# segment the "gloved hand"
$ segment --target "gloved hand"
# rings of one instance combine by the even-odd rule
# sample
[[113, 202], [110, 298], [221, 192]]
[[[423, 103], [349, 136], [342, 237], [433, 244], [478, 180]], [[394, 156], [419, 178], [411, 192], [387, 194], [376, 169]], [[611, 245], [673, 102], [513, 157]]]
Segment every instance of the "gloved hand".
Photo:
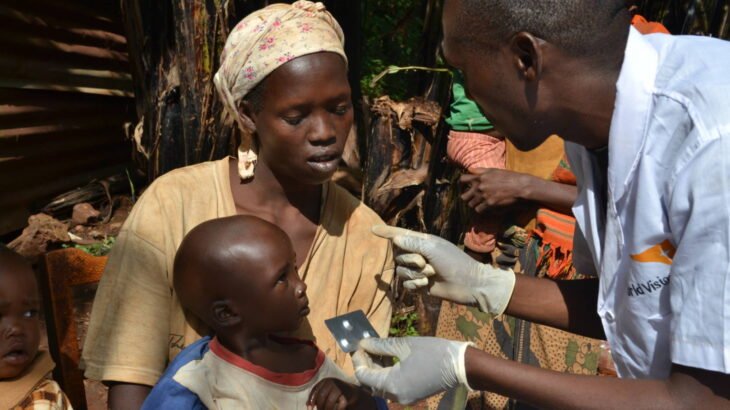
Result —
[[406, 252], [396, 258], [396, 273], [405, 280], [404, 287], [412, 290], [429, 285], [430, 294], [462, 304], [478, 304], [483, 312], [496, 316], [502, 314], [506, 308], [512, 295], [516, 279], [513, 271], [496, 268], [476, 261], [450, 242], [440, 237], [385, 225], [378, 225], [371, 228], [376, 235], [392, 240], [395, 245]]
[[[462, 385], [468, 387], [465, 366], [465, 351], [471, 343], [453, 341], [430, 337], [406, 337], [382, 339], [376, 338], [363, 339], [352, 358], [356, 376], [363, 386], [371, 388], [374, 396], [383, 397], [404, 404], [410, 404], [443, 391]], [[374, 363], [368, 354], [399, 357], [399, 362], [391, 367], [384, 368]]]

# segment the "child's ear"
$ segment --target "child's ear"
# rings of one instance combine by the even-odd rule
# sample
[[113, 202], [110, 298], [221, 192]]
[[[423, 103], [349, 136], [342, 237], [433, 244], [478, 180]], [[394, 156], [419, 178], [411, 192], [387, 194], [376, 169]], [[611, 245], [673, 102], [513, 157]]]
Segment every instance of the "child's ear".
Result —
[[224, 327], [233, 326], [241, 322], [241, 318], [237, 313], [233, 311], [227, 301], [215, 301], [212, 305], [212, 314], [213, 318], [219, 326]]

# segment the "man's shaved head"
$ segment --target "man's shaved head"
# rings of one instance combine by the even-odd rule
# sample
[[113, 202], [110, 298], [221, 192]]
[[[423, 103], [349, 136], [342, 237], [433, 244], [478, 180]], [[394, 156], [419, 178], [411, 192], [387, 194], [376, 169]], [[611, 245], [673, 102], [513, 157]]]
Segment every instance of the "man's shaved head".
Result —
[[616, 87], [630, 30], [631, 16], [627, 8], [627, 0], [447, 0], [443, 9], [443, 53], [449, 64], [463, 72], [467, 91], [497, 129], [520, 150], [531, 150], [543, 143], [552, 134], [558, 134], [564, 139], [595, 148], [605, 145], [615, 100]]
[[613, 30], [608, 28], [614, 25], [619, 14], [625, 14], [624, 25], [628, 27], [630, 17], [627, 8], [627, 0], [448, 0], [446, 7], [455, 3], [461, 3], [458, 19], [461, 23], [459, 36], [465, 41], [472, 42], [493, 48], [502, 43], [518, 32], [528, 32], [561, 48], [566, 52], [575, 56], [591, 56], [602, 53], [606, 49], [620, 43], [626, 39], [616, 35], [626, 30]]

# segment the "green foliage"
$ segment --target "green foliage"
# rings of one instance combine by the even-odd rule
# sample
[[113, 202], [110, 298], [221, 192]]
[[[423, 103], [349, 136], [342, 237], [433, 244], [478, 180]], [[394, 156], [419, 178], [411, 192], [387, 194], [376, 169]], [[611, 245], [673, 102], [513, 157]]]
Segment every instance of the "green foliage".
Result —
[[133, 205], [136, 201], [136, 195], [134, 183], [130, 175], [129, 170], [130, 169], [125, 169], [125, 171], [130, 188], [131, 197]]
[[[419, 336], [420, 334], [416, 328], [419, 318], [418, 314], [414, 312], [408, 313], [394, 313], [391, 319], [391, 326], [389, 330], [389, 337], [396, 337]], [[399, 361], [397, 357], [392, 357], [392, 365]]]
[[411, 66], [401, 67], [390, 65], [383, 71], [376, 76], [372, 78], [369, 84], [369, 87], [374, 88], [379, 81], [389, 74], [397, 74], [398, 72], [419, 70], [417, 71], [443, 72], [447, 73], [451, 75], [452, 73], [449, 69], [445, 68], [433, 68], [417, 66]]
[[111, 249], [115, 243], [116, 239], [115, 237], [108, 237], [100, 242], [88, 245], [79, 245], [77, 244], [72, 246], [68, 245], [63, 245], [64, 248], [72, 247], [81, 250], [94, 256], [104, 256], [109, 253]]
[[363, 95], [374, 97], [386, 94], [397, 100], [408, 96], [408, 90], [412, 87], [415, 76], [413, 72], [402, 73], [392, 76], [371, 86], [371, 81], [390, 66], [405, 66], [416, 65], [419, 60], [419, 47], [424, 23], [423, 18], [425, 0], [370, 0], [363, 3], [362, 23], [363, 31], [363, 62], [361, 84]]
[[389, 330], [389, 335], [392, 337], [419, 336], [419, 333], [416, 327], [419, 319], [418, 314], [411, 312], [412, 313], [394, 314], [391, 320], [391, 326]]

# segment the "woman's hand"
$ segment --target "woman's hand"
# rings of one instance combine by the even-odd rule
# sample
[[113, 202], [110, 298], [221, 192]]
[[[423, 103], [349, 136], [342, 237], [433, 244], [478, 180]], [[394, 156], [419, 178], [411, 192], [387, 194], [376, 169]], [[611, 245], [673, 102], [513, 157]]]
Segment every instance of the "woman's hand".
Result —
[[572, 211], [571, 209], [577, 197], [577, 188], [573, 185], [550, 181], [527, 174], [500, 169], [492, 169], [479, 168], [470, 170], [470, 174], [461, 176], [460, 181], [464, 192], [460, 198], [478, 213], [515, 204], [519, 201], [530, 201], [563, 213], [570, 215]]
[[332, 378], [326, 378], [317, 383], [312, 389], [307, 404], [307, 409], [328, 410], [361, 409], [375, 409], [377, 408], [372, 397], [361, 388], [338, 379]]
[[483, 168], [476, 168], [478, 169], [470, 170], [471, 174], [461, 176], [460, 179], [464, 192], [460, 198], [469, 206], [479, 213], [483, 212], [491, 208], [508, 206], [515, 204], [518, 200], [527, 198], [531, 179], [530, 175], [520, 173], [501, 169], [491, 168], [487, 169]]

